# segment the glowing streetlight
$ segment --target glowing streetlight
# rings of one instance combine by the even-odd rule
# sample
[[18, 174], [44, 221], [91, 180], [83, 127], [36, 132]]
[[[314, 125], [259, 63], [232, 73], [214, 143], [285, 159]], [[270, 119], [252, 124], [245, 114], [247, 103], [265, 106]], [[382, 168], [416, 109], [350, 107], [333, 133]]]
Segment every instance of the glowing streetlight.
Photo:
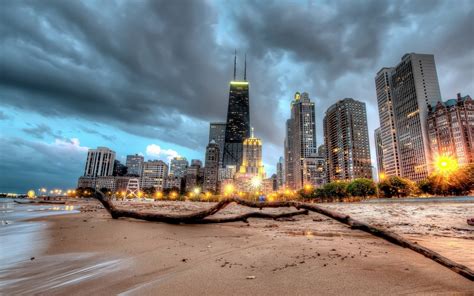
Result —
[[155, 194], [155, 196], [157, 199], [161, 199], [163, 197], [163, 193], [161, 191], [157, 191]]
[[379, 175], [379, 180], [381, 181], [385, 180], [386, 176], [385, 173], [381, 172]]
[[454, 172], [458, 169], [458, 163], [456, 159], [452, 157], [445, 155], [441, 155], [437, 157], [436, 156], [435, 163], [434, 161], [436, 171], [441, 174], [446, 175], [450, 174]]
[[31, 199], [35, 198], [36, 196], [36, 194], [34, 190], [29, 190], [27, 193], [28, 198]]
[[261, 186], [262, 184], [262, 179], [260, 177], [256, 176], [252, 178], [250, 182], [252, 186], [252, 187], [257, 188]]
[[175, 199], [177, 197], [177, 193], [173, 191], [173, 192], [170, 193], [170, 195], [171, 199]]
[[225, 184], [224, 191], [225, 195], [227, 195], [232, 194], [234, 190], [234, 186], [231, 184], [227, 184], [226, 186]]
[[310, 184], [305, 184], [304, 186], [304, 190], [307, 192], [311, 191], [313, 188], [314, 187]]
[[199, 195], [201, 191], [202, 190], [198, 187], [196, 187], [193, 189], [193, 192], [195, 195]]

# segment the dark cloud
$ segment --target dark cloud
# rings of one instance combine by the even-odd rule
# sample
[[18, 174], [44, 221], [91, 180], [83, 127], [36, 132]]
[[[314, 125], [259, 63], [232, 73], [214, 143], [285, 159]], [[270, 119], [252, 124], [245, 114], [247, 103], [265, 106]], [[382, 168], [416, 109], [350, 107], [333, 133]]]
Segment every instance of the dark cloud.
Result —
[[[473, 1], [417, 1], [308, 1], [304, 3], [292, 1], [157, 1], [22, 1], [4, 0], [0, 12], [0, 38], [2, 42], [0, 64], [0, 104], [37, 112], [47, 116], [80, 118], [105, 124], [139, 136], [166, 141], [203, 151], [207, 140], [208, 121], [225, 121], [234, 47], [239, 50], [239, 74], [242, 70], [242, 55], [247, 52], [251, 99], [251, 122], [272, 155], [265, 155], [267, 162], [275, 162], [283, 151], [284, 123], [289, 114], [289, 102], [294, 91], [307, 91], [316, 102], [319, 144], [322, 142], [322, 118], [326, 109], [338, 99], [350, 97], [367, 102], [370, 133], [378, 125], [373, 77], [381, 67], [395, 65], [406, 52], [435, 53], [443, 96], [452, 97], [457, 92], [470, 93], [474, 90], [473, 15]], [[32, 135], [44, 135], [48, 132], [37, 127], [29, 130]], [[100, 134], [105, 139], [113, 135]]]
[[[56, 140], [51, 143], [46, 143], [31, 141], [20, 138], [3, 138], [0, 147], [0, 158], [2, 177], [0, 180], [0, 187], [2, 191], [19, 192], [24, 192], [29, 189], [36, 189], [41, 187], [54, 188], [74, 188], [76, 185], [77, 177], [81, 175], [83, 171], [87, 149], [86, 147], [81, 147], [76, 138], [69, 141]], [[20, 155], [23, 157], [11, 157], [12, 151], [15, 151], [15, 155]], [[18, 168], [22, 168], [21, 172], [18, 172]]]
[[39, 139], [44, 139], [45, 136], [48, 136], [59, 139], [63, 139], [63, 138], [60, 131], [53, 131], [50, 126], [47, 125], [43, 123], [39, 124], [37, 124], [30, 128], [23, 128], [22, 131], [29, 135]]
[[100, 132], [94, 129], [83, 126], [81, 126], [80, 129], [85, 132], [91, 134], [98, 135], [103, 138], [103, 139], [108, 141], [113, 142], [117, 139], [116, 138], [114, 135], [107, 135]]

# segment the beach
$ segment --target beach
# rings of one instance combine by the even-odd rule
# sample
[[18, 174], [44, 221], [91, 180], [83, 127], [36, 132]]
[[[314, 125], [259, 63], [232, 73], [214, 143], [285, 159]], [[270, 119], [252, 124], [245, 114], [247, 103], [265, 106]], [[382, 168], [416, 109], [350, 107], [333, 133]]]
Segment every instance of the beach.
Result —
[[[444, 267], [410, 250], [402, 248], [358, 230], [353, 230], [338, 222], [314, 213], [278, 221], [257, 219], [250, 219], [248, 224], [240, 222], [210, 225], [173, 225], [128, 219], [114, 219], [95, 201], [72, 203], [82, 211], [50, 216], [33, 217], [26, 222], [41, 225], [41, 229], [34, 230], [38, 234], [27, 243], [38, 247], [28, 248], [15, 256], [19, 257], [16, 263], [0, 269], [0, 290], [3, 295], [29, 294], [70, 295], [340, 295], [360, 295], [441, 294], [474, 295], [474, 283]], [[432, 202], [405, 203], [335, 203], [322, 206], [348, 214], [360, 220], [387, 228], [470, 268], [474, 268], [474, 227], [466, 225], [466, 217], [474, 215], [474, 201], [462, 202]], [[212, 203], [176, 202], [142, 202], [133, 204], [143, 210], [180, 213], [190, 212], [209, 207]], [[232, 204], [219, 215], [233, 215], [250, 210]], [[267, 212], [282, 212], [290, 209], [266, 209]], [[131, 207], [130, 202], [119, 202], [120, 207]]]

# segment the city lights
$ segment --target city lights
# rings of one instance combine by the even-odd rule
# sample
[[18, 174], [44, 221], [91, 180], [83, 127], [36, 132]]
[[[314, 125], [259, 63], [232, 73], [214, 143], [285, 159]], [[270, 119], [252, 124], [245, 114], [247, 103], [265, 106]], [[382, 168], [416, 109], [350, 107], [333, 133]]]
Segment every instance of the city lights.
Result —
[[257, 188], [259, 188], [262, 184], [262, 179], [258, 176], [256, 176], [252, 178], [250, 182], [251, 182], [252, 187]]
[[436, 157], [435, 162], [434, 161], [436, 171], [441, 174], [445, 175], [450, 174], [454, 172], [458, 169], [458, 163], [456, 159], [452, 157], [445, 155], [440, 155]]

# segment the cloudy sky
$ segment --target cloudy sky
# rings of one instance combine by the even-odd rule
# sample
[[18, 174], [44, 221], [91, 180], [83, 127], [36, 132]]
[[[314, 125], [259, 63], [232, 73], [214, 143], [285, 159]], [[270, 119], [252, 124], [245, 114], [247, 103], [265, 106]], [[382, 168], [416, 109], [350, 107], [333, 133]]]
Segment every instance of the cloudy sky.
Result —
[[242, 75], [243, 53], [247, 53], [251, 108], [251, 124], [264, 144], [264, 161], [269, 173], [274, 172], [276, 162], [283, 152], [284, 124], [289, 115], [289, 104], [295, 91], [306, 91], [316, 103], [318, 145], [322, 143], [322, 120], [326, 109], [339, 99], [350, 97], [366, 102], [372, 146], [373, 131], [379, 124], [374, 83], [374, 76], [381, 67], [396, 65], [405, 52], [431, 53], [435, 55], [442, 96], [446, 99], [455, 97], [456, 92], [474, 95], [474, 1], [443, 1], [430, 0], [416, 1], [201, 1], [197, 0], [105, 1], [29, 1], [3, 0], [0, 12], [0, 125], [1, 129], [0, 162], [0, 192], [12, 191], [21, 192], [31, 188], [72, 188], [83, 171], [87, 149], [105, 145], [116, 151], [119, 160], [132, 153], [142, 153], [146, 159], [166, 159], [175, 155], [203, 159], [210, 121], [225, 121], [234, 50], [238, 51], [238, 74]]

